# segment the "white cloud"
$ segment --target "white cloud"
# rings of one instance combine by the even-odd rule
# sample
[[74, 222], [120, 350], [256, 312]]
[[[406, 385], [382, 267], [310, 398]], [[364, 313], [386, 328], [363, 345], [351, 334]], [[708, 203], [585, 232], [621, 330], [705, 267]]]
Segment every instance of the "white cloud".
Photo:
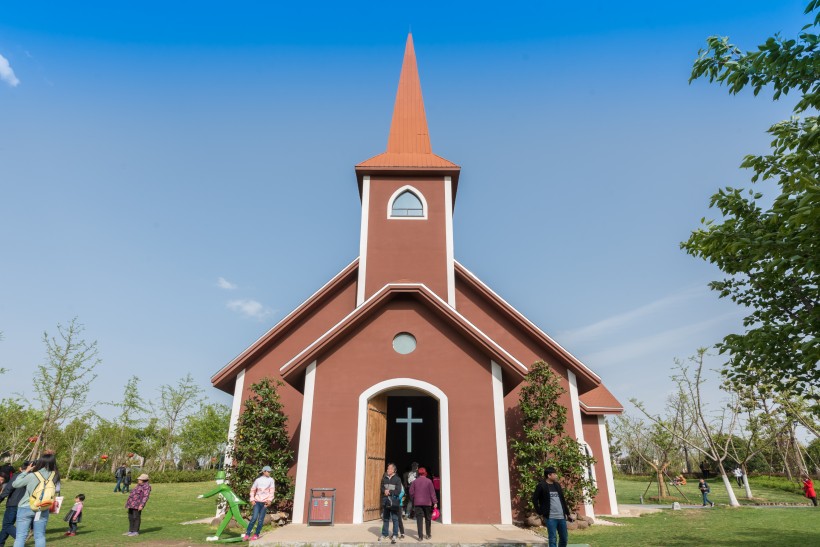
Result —
[[580, 342], [599, 338], [611, 334], [641, 318], [663, 311], [667, 308], [709, 292], [705, 287], [694, 287], [666, 296], [655, 301], [626, 312], [618, 314], [595, 323], [576, 329], [556, 334], [556, 340], [560, 340], [563, 345], [572, 345]]
[[707, 320], [668, 330], [586, 355], [582, 361], [591, 366], [604, 367], [633, 360], [663, 350], [671, 350], [689, 344], [693, 353], [697, 347], [697, 343], [693, 345], [692, 340], [700, 340], [700, 346], [711, 341], [699, 339], [696, 335], [705, 331], [736, 319], [741, 313], [736, 311]]
[[7, 59], [0, 54], [0, 78], [12, 87], [16, 87], [20, 82], [18, 78], [15, 75]]
[[227, 308], [242, 314], [248, 317], [255, 318], [260, 320], [272, 313], [270, 309], [267, 308], [259, 302], [251, 299], [239, 299], [237, 300], [232, 300], [227, 303]]
[[217, 281], [217, 286], [220, 288], [227, 290], [234, 290], [238, 288], [236, 284], [230, 282], [224, 278], [223, 277], [219, 277]]

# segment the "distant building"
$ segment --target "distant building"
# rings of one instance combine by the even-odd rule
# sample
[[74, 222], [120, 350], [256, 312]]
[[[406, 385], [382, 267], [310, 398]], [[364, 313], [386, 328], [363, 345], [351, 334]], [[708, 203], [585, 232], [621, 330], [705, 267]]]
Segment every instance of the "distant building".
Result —
[[600, 514], [618, 513], [603, 415], [621, 413], [622, 407], [603, 385], [600, 378], [454, 259], [452, 218], [461, 167], [432, 153], [412, 38], [408, 37], [386, 152], [358, 164], [355, 169], [362, 203], [360, 256], [213, 377], [212, 385], [235, 396], [231, 423], [235, 424], [250, 385], [264, 377], [282, 378], [286, 385], [281, 391], [296, 457], [293, 523], [304, 522], [310, 488], [337, 487], [336, 523], [356, 523], [380, 518], [379, 482], [388, 461], [397, 463], [400, 474], [415, 460], [441, 477], [441, 508], [443, 523], [511, 523], [513, 519], [509, 469], [508, 438], [518, 425], [515, 416], [521, 383], [530, 365], [539, 359], [548, 362], [562, 379], [568, 412], [567, 435], [579, 440], [598, 462], [591, 471], [599, 489], [593, 508]]

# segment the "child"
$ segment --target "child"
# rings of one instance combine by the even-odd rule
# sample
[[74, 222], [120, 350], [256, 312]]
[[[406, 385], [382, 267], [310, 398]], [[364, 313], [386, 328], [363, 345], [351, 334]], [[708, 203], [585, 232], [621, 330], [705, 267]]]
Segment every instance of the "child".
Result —
[[713, 508], [715, 503], [708, 499], [708, 495], [710, 492], [710, 488], [708, 484], [704, 479], [700, 479], [698, 487], [702, 495], [703, 506], [706, 506], [708, 504]]
[[75, 497], [75, 503], [64, 519], [69, 524], [69, 531], [64, 534], [67, 536], [76, 536], [77, 524], [81, 521], [83, 508], [83, 503], [85, 499], [84, 494], [80, 494]]

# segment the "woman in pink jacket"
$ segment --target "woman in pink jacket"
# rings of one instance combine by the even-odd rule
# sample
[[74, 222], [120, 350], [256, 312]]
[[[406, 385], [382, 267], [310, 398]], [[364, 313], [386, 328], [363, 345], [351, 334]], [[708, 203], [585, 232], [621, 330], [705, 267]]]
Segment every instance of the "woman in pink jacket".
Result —
[[414, 505], [417, 522], [417, 528], [419, 541], [423, 539], [422, 531], [422, 521], [426, 522], [426, 539], [431, 539], [431, 526], [432, 508], [437, 506], [438, 501], [432, 481], [427, 476], [427, 470], [423, 467], [419, 467], [418, 472], [418, 477], [414, 480], [410, 486], [409, 493]]

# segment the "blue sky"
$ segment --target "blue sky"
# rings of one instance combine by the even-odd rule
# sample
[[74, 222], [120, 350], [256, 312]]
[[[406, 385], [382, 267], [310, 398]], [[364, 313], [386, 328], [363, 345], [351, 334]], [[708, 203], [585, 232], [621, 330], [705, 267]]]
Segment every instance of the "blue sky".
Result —
[[671, 363], [741, 328], [742, 309], [717, 299], [705, 286], [720, 273], [677, 247], [706, 215], [709, 197], [721, 185], [748, 186], [748, 174], [737, 168], [745, 154], [766, 151], [768, 126], [790, 115], [791, 103], [745, 93], [736, 97], [707, 82], [687, 83], [693, 60], [709, 35], [722, 34], [749, 50], [776, 31], [793, 36], [806, 21], [802, 1], [694, 2], [588, 2], [578, 7], [541, 2], [287, 3], [138, 2], [122, 8], [109, 2], [1, 2], [0, 11], [0, 307], [2, 394], [31, 393], [30, 371], [45, 358], [41, 335], [76, 315], [99, 345], [102, 362], [91, 398], [103, 401], [117, 399], [128, 376], [137, 374], [149, 399], [159, 386], [191, 373], [215, 401], [230, 400], [210, 387], [208, 378], [357, 256], [360, 208], [353, 165], [384, 150], [407, 30], [413, 32], [434, 152], [463, 166], [454, 220], [456, 258], [600, 375], [622, 403], [634, 396], [659, 409], [668, 391]]

